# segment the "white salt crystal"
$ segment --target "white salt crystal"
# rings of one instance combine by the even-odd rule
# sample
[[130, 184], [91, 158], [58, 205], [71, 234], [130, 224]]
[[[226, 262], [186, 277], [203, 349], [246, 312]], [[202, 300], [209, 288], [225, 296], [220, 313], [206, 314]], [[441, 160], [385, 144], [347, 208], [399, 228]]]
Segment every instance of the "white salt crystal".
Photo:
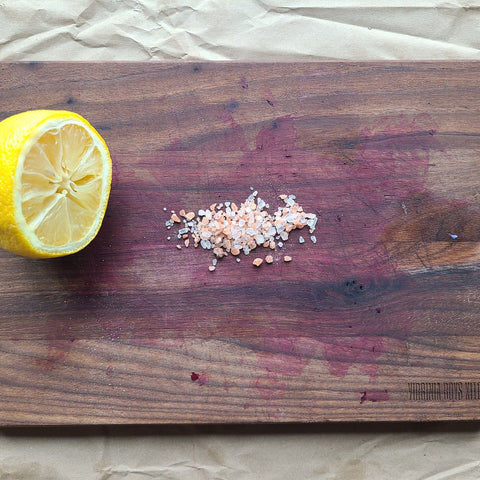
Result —
[[265, 243], [265, 239], [263, 235], [260, 234], [255, 236], [255, 242], [259, 245], [263, 245], [261, 244]]
[[211, 247], [211, 242], [207, 240], [201, 240], [201, 244], [202, 248], [206, 249], [210, 249]]

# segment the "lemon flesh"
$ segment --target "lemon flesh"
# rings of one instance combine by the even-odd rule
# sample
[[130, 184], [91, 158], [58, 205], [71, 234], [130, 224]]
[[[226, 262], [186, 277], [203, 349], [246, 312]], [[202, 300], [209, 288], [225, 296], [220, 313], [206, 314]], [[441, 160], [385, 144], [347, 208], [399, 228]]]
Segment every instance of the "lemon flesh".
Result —
[[96, 235], [102, 223], [109, 197], [112, 170], [111, 161], [107, 146], [96, 130], [82, 117], [72, 112], [42, 110], [26, 112], [12, 116], [0, 123], [0, 247], [25, 256], [36, 257], [57, 257], [77, 252], [86, 246]]

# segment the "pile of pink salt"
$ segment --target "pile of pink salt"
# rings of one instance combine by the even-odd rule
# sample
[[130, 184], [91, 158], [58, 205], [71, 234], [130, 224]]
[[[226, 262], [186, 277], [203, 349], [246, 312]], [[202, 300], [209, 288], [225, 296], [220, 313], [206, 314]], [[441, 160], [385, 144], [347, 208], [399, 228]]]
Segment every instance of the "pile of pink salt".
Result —
[[[176, 225], [180, 226], [177, 237], [187, 249], [192, 243], [194, 247], [200, 247], [213, 251], [215, 258], [209, 270], [214, 272], [218, 259], [230, 254], [237, 257], [242, 253], [246, 255], [258, 247], [262, 247], [274, 251], [281, 249], [289, 237], [290, 232], [296, 229], [308, 228], [311, 242], [316, 243], [316, 238], [313, 234], [318, 219], [314, 213], [308, 213], [297, 203], [294, 195], [280, 195], [279, 197], [284, 203], [272, 216], [268, 211], [269, 205], [258, 196], [258, 191], [253, 191], [245, 201], [238, 206], [234, 202], [215, 203], [206, 209], [200, 209], [196, 214], [192, 211], [181, 210], [177, 213], [172, 210], [170, 219], [165, 223], [168, 230]], [[264, 259], [257, 257], [253, 261], [253, 265], [258, 267], [263, 263]], [[274, 261], [272, 256], [268, 254], [265, 258], [265, 263], [270, 264]], [[291, 256], [285, 255], [283, 259], [287, 262], [292, 260]], [[300, 236], [299, 243], [304, 243], [305, 239]], [[178, 249], [182, 249], [182, 244], [177, 244]]]

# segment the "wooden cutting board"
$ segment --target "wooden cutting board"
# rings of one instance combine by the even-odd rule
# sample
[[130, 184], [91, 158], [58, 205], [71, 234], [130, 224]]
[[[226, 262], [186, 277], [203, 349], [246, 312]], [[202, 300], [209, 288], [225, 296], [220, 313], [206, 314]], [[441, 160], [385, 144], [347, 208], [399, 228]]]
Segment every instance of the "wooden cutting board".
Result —
[[[0, 252], [0, 424], [196, 423], [480, 419], [480, 62], [391, 63], [322, 63], [292, 64], [170, 63], [29, 63], [0, 65], [0, 119], [24, 110], [42, 108], [74, 110], [89, 119], [109, 144], [115, 166], [111, 198], [101, 233], [83, 252], [56, 260], [31, 260]], [[252, 256], [220, 261], [215, 272], [207, 271], [213, 255], [202, 248], [177, 250], [165, 226], [171, 210], [198, 210], [218, 201], [242, 202], [251, 193], [250, 186], [276, 210], [281, 193], [294, 194], [305, 210], [318, 214], [317, 243], [299, 243], [297, 230], [283, 248], [294, 260], [285, 264], [277, 251], [273, 265], [251, 266]]]

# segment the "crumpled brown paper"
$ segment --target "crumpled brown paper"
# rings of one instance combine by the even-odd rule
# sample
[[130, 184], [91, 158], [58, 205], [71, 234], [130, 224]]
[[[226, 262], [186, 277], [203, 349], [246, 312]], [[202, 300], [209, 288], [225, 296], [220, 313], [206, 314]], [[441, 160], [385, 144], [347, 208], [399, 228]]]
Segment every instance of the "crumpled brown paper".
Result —
[[123, 427], [67, 429], [5, 430], [0, 438], [0, 478], [30, 480], [141, 480], [145, 479], [164, 480], [238, 480], [257, 479], [348, 480], [385, 479], [408, 480], [472, 480], [480, 478], [480, 460], [478, 455], [480, 440], [477, 425], [447, 423], [443, 424], [391, 425], [365, 424], [355, 425], [200, 427], [165, 428], [159, 427]]
[[[250, 61], [343, 59], [348, 60], [392, 59], [480, 59], [480, 0], [452, 0], [345, 0], [340, 1], [321, 0], [247, 0], [232, 2], [213, 0], [180, 1], [132, 0], [78, 0], [72, 3], [53, 0], [0, 0], [0, 61], [82, 60], [241, 60]], [[0, 431], [0, 479], [44, 480], [239, 479], [344, 479], [467, 480], [480, 478], [480, 435], [476, 424], [390, 425], [364, 425], [228, 427], [226, 431], [218, 427], [182, 428], [177, 431], [158, 427], [145, 428], [17, 429]]]
[[0, 60], [161, 60], [186, 59], [219, 61], [224, 60], [412, 59], [480, 59], [480, 2], [476, 0], [439, 1], [435, 0], [398, 0], [386, 2], [379, 0], [346, 0], [338, 1], [298, 0], [289, 2], [278, 0], [246, 0], [235, 2], [208, 0], [160, 2], [156, 0], [78, 0], [74, 2], [60, 2], [53, 0], [1, 0], [0, 5]]

